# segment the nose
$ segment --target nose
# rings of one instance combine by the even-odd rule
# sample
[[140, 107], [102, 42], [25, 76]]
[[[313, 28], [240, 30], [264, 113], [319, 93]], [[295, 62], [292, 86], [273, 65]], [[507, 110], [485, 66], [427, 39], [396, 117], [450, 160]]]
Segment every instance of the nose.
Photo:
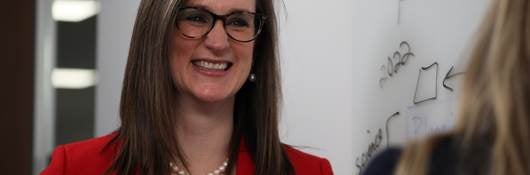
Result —
[[223, 24], [221, 20], [219, 20], [215, 22], [213, 27], [211, 31], [206, 35], [204, 43], [207, 48], [217, 52], [220, 51], [226, 50], [229, 46], [229, 39], [225, 30]]

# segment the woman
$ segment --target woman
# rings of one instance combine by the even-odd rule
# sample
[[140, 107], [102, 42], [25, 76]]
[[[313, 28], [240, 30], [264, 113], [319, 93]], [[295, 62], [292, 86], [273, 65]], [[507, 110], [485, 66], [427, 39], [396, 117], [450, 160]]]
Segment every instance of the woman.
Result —
[[142, 0], [139, 9], [133, 33], [123, 86], [120, 110], [121, 126], [118, 131], [107, 136], [57, 147], [53, 155], [51, 164], [42, 174], [146, 174], [150, 175], [169, 174], [190, 174], [197, 175], [216, 174], [259, 175], [316, 174], [332, 174], [329, 161], [299, 151], [281, 143], [278, 134], [278, 115], [280, 96], [279, 70], [277, 56], [277, 37], [275, 15], [272, 0]]
[[364, 174], [387, 174], [410, 175], [433, 174], [485, 174], [508, 175], [530, 175], [530, 46], [530, 2], [526, 0], [494, 0], [483, 26], [483, 30], [471, 57], [465, 79], [461, 104], [460, 119], [455, 130], [448, 134], [435, 136], [412, 143], [402, 150], [396, 149], [387, 150], [374, 159], [371, 164], [366, 170]]

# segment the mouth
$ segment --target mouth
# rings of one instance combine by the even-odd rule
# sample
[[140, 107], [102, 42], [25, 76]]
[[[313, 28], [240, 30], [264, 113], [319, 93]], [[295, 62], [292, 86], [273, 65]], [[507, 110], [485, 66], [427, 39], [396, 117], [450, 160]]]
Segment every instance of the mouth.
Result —
[[233, 63], [226, 61], [220, 61], [206, 60], [203, 59], [199, 60], [192, 60], [192, 64], [199, 68], [203, 70], [210, 71], [227, 71], [231, 67]]

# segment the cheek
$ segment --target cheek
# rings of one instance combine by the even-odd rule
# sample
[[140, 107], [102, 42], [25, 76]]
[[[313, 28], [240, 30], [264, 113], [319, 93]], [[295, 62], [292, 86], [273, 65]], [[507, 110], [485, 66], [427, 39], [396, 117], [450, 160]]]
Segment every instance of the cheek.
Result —
[[253, 42], [251, 43], [247, 43], [244, 45], [239, 45], [233, 49], [235, 53], [234, 53], [238, 58], [241, 63], [242, 70], [248, 74], [251, 68], [253, 60], [253, 48], [254, 44]]
[[190, 59], [194, 50], [194, 46], [187, 42], [181, 40], [173, 38], [169, 50], [169, 56], [168, 60], [171, 77], [173, 80], [174, 86], [180, 91], [185, 86], [187, 81], [189, 81], [189, 77], [185, 76], [187, 70], [191, 69]]
[[182, 61], [189, 60], [192, 54], [192, 53], [196, 46], [196, 43], [185, 40], [179, 37], [173, 37], [172, 42], [169, 49], [170, 49], [170, 61]]
[[170, 49], [169, 58], [170, 69], [172, 76], [173, 80], [177, 83], [179, 83], [183, 81], [183, 72], [185, 72], [189, 65], [190, 59], [195, 48], [195, 43], [187, 41], [184, 41], [182, 38], [178, 37], [173, 37], [172, 42], [169, 49]]

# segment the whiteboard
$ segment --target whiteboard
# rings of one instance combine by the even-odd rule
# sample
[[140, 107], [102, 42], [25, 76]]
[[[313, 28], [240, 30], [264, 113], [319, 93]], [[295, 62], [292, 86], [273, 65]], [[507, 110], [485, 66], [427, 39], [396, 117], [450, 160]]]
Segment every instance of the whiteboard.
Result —
[[457, 110], [459, 82], [465, 71], [465, 59], [471, 48], [479, 26], [489, 2], [484, 0], [360, 0], [356, 5], [354, 14], [353, 75], [354, 112], [353, 134], [354, 172], [359, 173], [377, 152], [388, 146], [400, 145], [408, 140], [446, 131], [453, 127]]

